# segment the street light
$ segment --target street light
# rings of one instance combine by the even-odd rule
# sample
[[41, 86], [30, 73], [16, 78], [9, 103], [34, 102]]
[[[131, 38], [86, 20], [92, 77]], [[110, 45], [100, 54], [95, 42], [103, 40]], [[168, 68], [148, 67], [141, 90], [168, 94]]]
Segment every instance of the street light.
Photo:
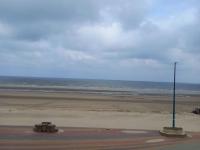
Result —
[[176, 66], [177, 62], [175, 62], [174, 65], [174, 78], [173, 91], [173, 116], [172, 127], [175, 128], [175, 120], [176, 106], [175, 108], [176, 102], [176, 92], [175, 94], [176, 86]]
[[160, 130], [160, 134], [164, 136], [173, 137], [185, 137], [187, 136], [185, 132], [184, 133], [183, 128], [179, 127], [176, 127], [175, 125], [175, 121], [176, 105], [176, 66], [177, 62], [174, 62], [174, 75], [173, 90], [173, 114], [172, 123], [172, 127], [164, 127], [162, 128], [164, 129]]

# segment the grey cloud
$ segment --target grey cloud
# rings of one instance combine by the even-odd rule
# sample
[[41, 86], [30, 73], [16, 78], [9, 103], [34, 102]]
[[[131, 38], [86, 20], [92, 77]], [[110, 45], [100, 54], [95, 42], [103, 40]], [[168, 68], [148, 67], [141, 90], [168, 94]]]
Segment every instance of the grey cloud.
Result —
[[197, 27], [200, 26], [200, 20], [198, 23], [194, 24], [184, 27], [181, 33], [180, 34], [181, 38], [182, 37], [180, 41], [180, 48], [184, 49], [185, 51], [190, 52], [199, 53], [200, 55], [200, 29]]
[[151, 8], [151, 0], [143, 0], [139, 1], [135, 0], [129, 1], [131, 0], [125, 0], [127, 1], [122, 0], [114, 1], [116, 0], [111, 0], [109, 4], [108, 2], [107, 5], [105, 5], [103, 9], [104, 13], [108, 17], [112, 18], [112, 21], [116, 21], [121, 23], [126, 29], [132, 29], [138, 27], [140, 24], [148, 14]]
[[15, 29], [15, 31], [13, 35], [13, 38], [17, 40], [35, 41], [38, 41], [42, 39], [47, 39], [49, 36], [58, 34], [62, 32], [63, 32], [64, 29], [63, 24], [57, 23], [56, 25], [55, 22], [37, 22], [35, 23], [30, 23], [16, 24]]
[[1, 0], [0, 3], [0, 18], [4, 20], [9, 21], [24, 22], [29, 21], [31, 22], [41, 20], [39, 21], [46, 20], [55, 20], [57, 21], [62, 20], [60, 21], [67, 20], [65, 21], [74, 20], [82, 20], [82, 18], [92, 20], [92, 19], [96, 19], [98, 16], [98, 11], [96, 11], [96, 8], [92, 0], [83, 0], [85, 1], [79, 0], [74, 1], [72, 0], [61, 0], [57, 1], [53, 0], [41, 0], [43, 1], [37, 0], [14, 0], [16, 1], [10, 0]]
[[77, 1], [69, 0], [61, 0], [57, 1], [53, 0], [41, 0], [43, 1], [35, 0], [18, 0], [14, 1], [10, 0], [0, 0], [0, 22], [6, 23], [12, 27], [14, 31], [13, 36], [15, 38], [25, 40], [33, 40], [33, 41], [42, 39], [47, 37], [53, 34], [58, 34], [67, 28], [69, 28], [75, 24], [79, 24], [82, 22], [93, 22], [99, 19], [98, 5], [93, 4], [92, 0], [86, 0], [82, 1], [82, 0]]
[[105, 1], [105, 0], [100, 1], [88, 0], [75, 0], [77, 1], [69, 0], [61, 0], [57, 1], [53, 0], [45, 0], [41, 1], [37, 0], [14, 0], [16, 1], [8, 0], [0, 0], [0, 21], [5, 22], [11, 25], [16, 31], [15, 36], [23, 39], [38, 40], [47, 36], [52, 33], [58, 32], [65, 28], [70, 28], [70, 26], [79, 25], [83, 23], [98, 23], [105, 20], [104, 16], [100, 16], [102, 11], [108, 13], [109, 16], [114, 19], [113, 21], [119, 22], [125, 26], [130, 28], [134, 27], [140, 23], [143, 19], [146, 13], [147, 4], [147, 0], [137, 1], [137, 5], [135, 5], [136, 1], [132, 1], [126, 0], [127, 1], [118, 0], [116, 4], [116, 1], [112, 0]]

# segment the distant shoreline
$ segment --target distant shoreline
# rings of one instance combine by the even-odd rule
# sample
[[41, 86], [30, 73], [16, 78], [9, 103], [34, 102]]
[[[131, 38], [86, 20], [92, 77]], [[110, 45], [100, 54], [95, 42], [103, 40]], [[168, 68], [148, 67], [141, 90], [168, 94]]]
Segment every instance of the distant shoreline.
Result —
[[[0, 91], [19, 91], [24, 92], [29, 91], [29, 92], [33, 91], [37, 92], [54, 93], [54, 92], [59, 93], [72, 92], [87, 93], [100, 94], [119, 95], [133, 95], [131, 96], [138, 95], [143, 95], [156, 96], [163, 95], [169, 96], [173, 93], [172, 92], [171, 90], [165, 91], [157, 91], [157, 89], [150, 90], [145, 91], [146, 89], [125, 90], [121, 90], [115, 89], [116, 90], [106, 89], [102, 90], [104, 89], [82, 88], [69, 88], [65, 87], [45, 86], [37, 86], [33, 87], [27, 86], [0, 86]], [[182, 96], [180, 95], [187, 96], [198, 96], [200, 95], [200, 91], [189, 91], [177, 90], [177, 95]]]
[[[112, 81], [127, 82], [139, 82], [154, 83], [159, 83], [170, 84], [174, 81], [155, 81], [145, 80], [147, 81], [143, 80], [127, 80], [113, 79], [109, 79], [93, 78], [72, 78], [68, 77], [70, 78], [58, 77], [50, 77], [34, 76], [12, 76], [0, 75], [0, 78], [17, 78], [21, 79], [19, 78], [24, 79], [24, 78], [27, 79], [46, 79], [55, 80], [53, 79], [60, 80], [78, 80], [93, 81]], [[177, 84], [185, 84], [196, 85], [200, 85], [200, 83], [188, 82], [177, 82]]]
[[[66, 92], [76, 92], [92, 94], [111, 95], [133, 95], [131, 96], [138, 95], [171, 95], [173, 87], [172, 83], [166, 82], [132, 81], [107, 80], [99, 80], [91, 79], [93, 80], [85, 79], [75, 79], [53, 78], [42, 78], [20, 77], [5, 77], [0, 76], [0, 91], [6, 90], [15, 91], [30, 91], [53, 92], [61, 93]], [[200, 84], [189, 84], [177, 83], [176, 90], [177, 95], [183, 95], [187, 96], [200, 95]]]

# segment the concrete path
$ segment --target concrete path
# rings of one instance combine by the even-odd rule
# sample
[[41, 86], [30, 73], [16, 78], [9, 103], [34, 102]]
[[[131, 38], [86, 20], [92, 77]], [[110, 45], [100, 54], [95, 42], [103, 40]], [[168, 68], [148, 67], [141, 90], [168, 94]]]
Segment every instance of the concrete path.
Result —
[[200, 133], [188, 133], [190, 137], [184, 138], [171, 138], [163, 137], [159, 135], [158, 131], [137, 130], [109, 129], [103, 129], [81, 128], [58, 128], [60, 129], [58, 133], [37, 133], [33, 132], [31, 127], [4, 126], [0, 126], [0, 150], [132, 150], [136, 149], [141, 150], [189, 150], [187, 149], [196, 150], [200, 150]]

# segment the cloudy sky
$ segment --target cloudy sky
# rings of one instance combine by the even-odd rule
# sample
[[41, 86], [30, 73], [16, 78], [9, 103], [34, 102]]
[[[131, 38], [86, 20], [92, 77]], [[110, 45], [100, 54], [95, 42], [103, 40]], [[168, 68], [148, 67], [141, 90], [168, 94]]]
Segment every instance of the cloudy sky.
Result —
[[86, 78], [132, 80], [155, 81], [171, 81], [173, 72], [173, 62], [178, 60], [178, 67], [177, 74], [179, 82], [187, 82], [200, 83], [200, 0], [97, 0], [0, 0], [0, 75], [19, 76], [57, 77], [74, 78]]

